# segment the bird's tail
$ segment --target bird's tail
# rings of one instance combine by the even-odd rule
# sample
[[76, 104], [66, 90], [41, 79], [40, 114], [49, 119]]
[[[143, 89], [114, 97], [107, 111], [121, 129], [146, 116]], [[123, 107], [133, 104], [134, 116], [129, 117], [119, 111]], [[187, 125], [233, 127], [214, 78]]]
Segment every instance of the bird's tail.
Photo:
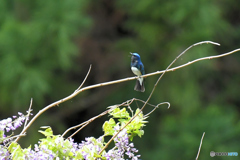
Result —
[[144, 84], [142, 80], [142, 84], [141, 86], [139, 79], [138, 81], [137, 79], [136, 84], [134, 88], [134, 90], [144, 92], [145, 90]]

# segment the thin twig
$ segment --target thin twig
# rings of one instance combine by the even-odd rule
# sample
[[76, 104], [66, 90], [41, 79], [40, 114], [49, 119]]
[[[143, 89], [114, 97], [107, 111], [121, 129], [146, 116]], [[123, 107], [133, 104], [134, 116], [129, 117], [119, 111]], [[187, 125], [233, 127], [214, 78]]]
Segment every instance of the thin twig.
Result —
[[73, 136], [83, 128], [87, 125], [85, 124], [88, 124], [95, 120], [96, 119], [102, 117], [104, 115], [105, 115], [111, 111], [113, 109], [109, 109], [96, 116], [90, 119], [89, 120], [82, 123], [78, 125], [72, 127], [68, 129], [63, 133], [61, 137], [63, 137], [67, 134], [66, 133], [73, 129], [75, 129], [81, 126], [83, 127], [79, 128], [81, 129], [75, 132], [75, 133], [68, 137], [69, 138]]
[[75, 90], [75, 92], [79, 91], [80, 88], [81, 90], [81, 88], [85, 82], [91, 70], [92, 65], [90, 65], [88, 72], [80, 86], [79, 85], [78, 89]]
[[[75, 135], [77, 133], [81, 130], [87, 125], [98, 118], [103, 117], [101, 116], [105, 115], [117, 107], [127, 105], [132, 103], [133, 101], [133, 99], [129, 100], [126, 100], [128, 101], [122, 103], [122, 104], [111, 106], [108, 107], [109, 109], [92, 118], [78, 125], [68, 128], [61, 136], [62, 137], [64, 137], [65, 136], [68, 131], [69, 133], [69, 131], [74, 129], [79, 128], [77, 131], [72, 134], [72, 135], [68, 137], [68, 139]], [[80, 129], [79, 127], [81, 127]]]
[[[135, 101], [139, 101], [143, 103], [144, 105], [145, 101], [142, 101], [144, 100], [134, 98]], [[153, 107], [155, 107], [157, 106], [149, 103], [146, 104]], [[167, 102], [162, 102], [165, 103]], [[168, 108], [169, 110], [169, 107]]]
[[71, 130], [75, 129], [84, 125], [88, 123], [89, 119], [88, 121], [86, 121], [82, 123], [69, 128], [60, 136], [63, 137], [64, 137], [68, 131], [69, 132]]
[[131, 109], [130, 105], [127, 106], [131, 113], [131, 116], [135, 115], [134, 114], [132, 108]]
[[20, 135], [16, 135], [9, 138], [6, 140], [11, 139], [18, 137], [26, 136], [26, 134], [18, 134]]
[[[90, 123], [96, 119], [91, 119], [91, 121], [87, 121], [87, 123], [86, 123], [80, 128], [67, 138], [68, 139], [72, 138], [74, 135], [75, 135], [85, 127]], [[97, 118], [99, 118], [98, 116]]]
[[150, 115], [150, 114], [156, 110], [157, 107], [158, 109], [158, 106], [165, 104], [169, 105], [168, 106], [167, 110], [168, 109], [170, 108], [170, 103], [168, 102], [164, 102], [160, 103], [153, 108], [155, 109], [151, 109], [153, 110], [143, 116], [146, 117]]
[[200, 143], [198, 151], [196, 158], [196, 160], [198, 160], [198, 159], [200, 152], [202, 144], [203, 139], [205, 134], [205, 133], [204, 131], [200, 142]]
[[70, 136], [67, 138], [71, 138], [73, 136], [82, 129], [87, 125], [85, 124], [88, 124], [95, 120], [95, 119], [99, 118], [108, 113], [117, 107], [125, 105], [125, 103], [130, 103], [128, 102], [133, 100], [128, 100], [128, 101], [121, 103], [123, 104], [111, 106], [108, 107], [109, 109], [92, 118], [78, 125], [71, 127], [64, 132], [61, 137], [64, 137], [68, 131], [69, 132], [71, 130], [81, 127], [80, 129], [79, 129], [74, 133]]
[[31, 98], [30, 102], [30, 106], [29, 107], [27, 116], [24, 124], [24, 128], [25, 128], [29, 119], [31, 111], [32, 104], [33, 98]]
[[[15, 138], [20, 137], [26, 136], [25, 132], [24, 134], [19, 134], [8, 138], [4, 139], [4, 142], [10, 141], [10, 140]], [[5, 144], [5, 146], [7, 146], [12, 142], [7, 142], [9, 143]]]

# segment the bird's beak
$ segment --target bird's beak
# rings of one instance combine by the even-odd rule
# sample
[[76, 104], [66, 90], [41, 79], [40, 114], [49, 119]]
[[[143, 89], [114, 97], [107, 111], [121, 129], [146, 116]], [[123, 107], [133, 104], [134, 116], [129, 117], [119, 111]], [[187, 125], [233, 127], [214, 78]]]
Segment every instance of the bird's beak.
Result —
[[130, 52], [131, 55], [134, 53]]

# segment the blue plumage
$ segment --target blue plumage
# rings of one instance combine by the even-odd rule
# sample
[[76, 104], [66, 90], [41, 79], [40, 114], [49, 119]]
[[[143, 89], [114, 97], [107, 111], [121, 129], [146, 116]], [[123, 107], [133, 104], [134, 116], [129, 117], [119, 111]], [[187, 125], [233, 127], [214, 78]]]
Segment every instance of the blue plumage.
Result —
[[[138, 53], [131, 53], [132, 57], [131, 58], [131, 69], [134, 74], [138, 76], [144, 75], [145, 74], [143, 62], [142, 64], [140, 56]], [[144, 79], [141, 77], [139, 77], [136, 82], [135, 88], [133, 88], [137, 91], [139, 91], [144, 92], [145, 90], [144, 83]]]

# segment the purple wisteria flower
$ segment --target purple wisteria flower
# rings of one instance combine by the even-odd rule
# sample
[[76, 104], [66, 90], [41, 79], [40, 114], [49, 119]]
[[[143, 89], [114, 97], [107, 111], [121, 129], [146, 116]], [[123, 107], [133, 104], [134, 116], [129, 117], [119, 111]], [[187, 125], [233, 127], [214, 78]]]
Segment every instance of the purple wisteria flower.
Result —
[[0, 145], [0, 160], [6, 160], [10, 159], [10, 154], [6, 148], [2, 145]]
[[0, 123], [0, 131], [4, 131], [4, 129], [7, 133], [8, 132], [12, 130], [13, 131], [20, 127], [21, 125], [22, 127], [22, 125], [26, 119], [26, 116], [24, 115], [20, 112], [18, 112], [19, 117], [15, 116], [11, 116], [15, 119], [14, 120], [11, 118], [10, 117], [6, 119], [1, 120]]
[[[124, 154], [126, 155], [133, 160], [139, 160], [137, 159], [141, 156], [140, 155], [136, 155], [135, 157], [135, 153], [139, 152], [138, 151], [135, 147], [134, 149], [134, 144], [132, 143], [129, 144], [129, 139], [127, 131], [127, 129], [125, 128], [114, 138], [115, 146], [114, 148], [110, 150], [105, 154], [102, 156], [104, 156], [108, 159], [107, 160], [117, 159], [120, 160], [124, 160]], [[114, 129], [116, 130], [115, 134], [119, 131], [120, 127], [118, 126], [117, 125]]]
[[[90, 137], [85, 138], [85, 140], [80, 143], [76, 143], [72, 138], [66, 139], [58, 135], [54, 135], [50, 127], [44, 131], [40, 131], [47, 137], [42, 139], [36, 144], [35, 144], [33, 149], [30, 147], [23, 149], [17, 143], [4, 143], [11, 140], [11, 136], [6, 136], [5, 133], [6, 132], [14, 131], [25, 123], [29, 118], [30, 112], [26, 115], [20, 112], [18, 112], [17, 116], [15, 115], [11, 117], [0, 121], [0, 160], [10, 160], [13, 156], [13, 151], [20, 154], [14, 154], [23, 159], [42, 160], [46, 159], [50, 160], [57, 159], [55, 160], [66, 159], [92, 159], [98, 157], [98, 159], [106, 158], [108, 160], [124, 160], [128, 158], [132, 160], [139, 160], [140, 155], [135, 155], [138, 151], [134, 146], [134, 144], [129, 142], [129, 137], [127, 128], [122, 129], [121, 131], [114, 139], [115, 146], [111, 149], [107, 151], [106, 150], [102, 151], [102, 150], [106, 144], [104, 141], [104, 135], [98, 138]], [[116, 124], [114, 128], [114, 134], [118, 133], [120, 130], [119, 124]], [[8, 150], [8, 146], [12, 145], [13, 144], [12, 149]], [[101, 155], [98, 154], [101, 152]]]
[[12, 136], [8, 136], [4, 134], [7, 132], [13, 131], [22, 126], [26, 119], [26, 117], [29, 117], [27, 116], [32, 114], [29, 114], [25, 116], [23, 113], [19, 112], [18, 111], [18, 116], [15, 115], [11, 117], [1, 120], [0, 121], [0, 143], [4, 143], [4, 144], [8, 143], [12, 140]]

